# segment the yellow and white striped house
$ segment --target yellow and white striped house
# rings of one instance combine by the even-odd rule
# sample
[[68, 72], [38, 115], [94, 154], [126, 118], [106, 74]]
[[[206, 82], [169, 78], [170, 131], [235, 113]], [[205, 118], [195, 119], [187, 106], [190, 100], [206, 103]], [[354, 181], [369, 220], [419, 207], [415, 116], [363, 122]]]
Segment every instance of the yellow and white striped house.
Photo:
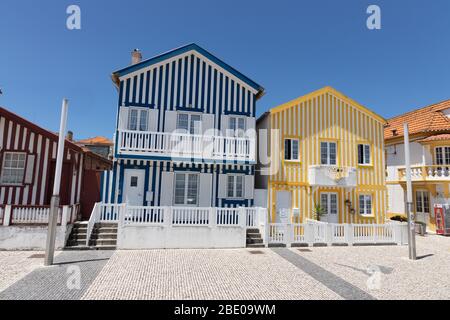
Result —
[[319, 220], [336, 223], [384, 223], [387, 204], [386, 197], [383, 127], [385, 120], [380, 116], [346, 96], [331, 87], [325, 87], [278, 106], [265, 113], [257, 121], [259, 153], [256, 174], [256, 188], [267, 190], [266, 196], [272, 222], [280, 222], [292, 215], [294, 221], [303, 223], [308, 218], [313, 219], [317, 217], [315, 207], [319, 204], [324, 213]]

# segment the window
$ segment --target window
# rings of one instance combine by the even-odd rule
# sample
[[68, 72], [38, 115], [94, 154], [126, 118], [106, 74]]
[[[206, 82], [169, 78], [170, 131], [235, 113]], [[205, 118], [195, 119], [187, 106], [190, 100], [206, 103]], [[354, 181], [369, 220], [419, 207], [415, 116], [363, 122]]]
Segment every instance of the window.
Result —
[[174, 201], [176, 205], [193, 205], [191, 206], [197, 205], [198, 201], [198, 183], [199, 179], [198, 174], [184, 173], [175, 173], [175, 197]]
[[416, 212], [421, 213], [430, 213], [429, 199], [429, 195], [427, 191], [425, 191], [419, 190], [421, 191], [416, 191]]
[[26, 153], [16, 152], [5, 152], [4, 154], [3, 161], [1, 179], [1, 183], [4, 184], [18, 185], [23, 183], [25, 170]]
[[244, 177], [243, 175], [228, 175], [227, 180], [227, 197], [230, 198], [243, 198]]
[[335, 193], [321, 193], [320, 196], [320, 205], [322, 209], [324, 214], [337, 214], [338, 209], [337, 204], [337, 194]]
[[228, 126], [229, 131], [229, 135], [238, 137], [242, 137], [245, 135], [246, 127], [246, 119], [242, 117], [229, 117]]
[[362, 215], [371, 215], [372, 213], [372, 196], [370, 195], [359, 195], [359, 214]]
[[436, 150], [436, 164], [439, 165], [450, 165], [450, 147], [436, 147], [435, 152]]
[[285, 139], [284, 142], [284, 158], [285, 160], [298, 161], [299, 159], [299, 140], [297, 139]]
[[186, 131], [187, 132], [191, 134], [201, 134], [201, 126], [202, 120], [200, 115], [199, 114], [179, 113], [177, 116], [177, 129]]
[[130, 108], [129, 113], [128, 126], [128, 130], [147, 131], [148, 127], [148, 110], [144, 109]]
[[133, 187], [137, 187], [138, 185], [138, 177], [136, 176], [132, 176], [130, 180], [130, 186]]
[[336, 165], [336, 154], [337, 150], [336, 143], [334, 142], [321, 142], [321, 164], [324, 165]]
[[370, 153], [370, 145], [368, 144], [358, 144], [358, 164], [363, 165], [367, 165], [371, 164]]

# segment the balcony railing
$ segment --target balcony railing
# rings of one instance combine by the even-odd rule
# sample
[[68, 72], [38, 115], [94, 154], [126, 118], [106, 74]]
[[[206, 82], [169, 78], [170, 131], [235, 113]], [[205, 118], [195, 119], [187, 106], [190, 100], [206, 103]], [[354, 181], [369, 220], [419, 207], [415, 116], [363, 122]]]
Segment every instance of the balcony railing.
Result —
[[357, 173], [356, 168], [352, 167], [342, 167], [330, 165], [314, 165], [308, 167], [308, 178], [309, 184], [313, 186], [336, 187], [342, 187], [349, 188], [356, 187], [357, 183]]
[[[411, 181], [450, 181], [450, 165], [427, 165], [423, 166], [411, 166]], [[406, 181], [406, 169], [401, 167], [398, 171], [399, 181]]]
[[154, 132], [142, 131], [118, 130], [118, 154], [135, 155], [148, 155], [174, 158], [207, 159], [226, 161], [255, 161], [255, 139], [248, 137], [235, 137], [204, 135], [198, 135], [183, 133]]

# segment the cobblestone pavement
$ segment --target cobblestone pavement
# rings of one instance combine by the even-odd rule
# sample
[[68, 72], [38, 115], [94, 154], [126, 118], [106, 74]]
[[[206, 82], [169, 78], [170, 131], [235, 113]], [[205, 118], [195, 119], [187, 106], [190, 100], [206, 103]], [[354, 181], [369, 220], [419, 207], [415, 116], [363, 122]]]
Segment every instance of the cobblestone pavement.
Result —
[[[31, 272], [24, 270], [28, 267], [22, 263], [26, 256], [20, 257], [21, 253], [0, 253], [0, 264], [7, 263], [10, 269], [17, 262], [15, 274], [29, 273], [0, 293], [0, 299], [159, 299], [450, 299], [450, 238], [427, 236], [417, 237], [418, 261], [408, 261], [408, 248], [404, 246], [375, 246], [288, 248], [207, 250], [150, 250], [103, 252], [99, 251], [63, 252], [55, 260], [60, 264], [53, 267], [38, 267]], [[68, 266], [80, 266], [81, 282], [80, 289], [71, 290], [67, 288]], [[6, 273], [0, 273], [1, 290], [7, 285], [4, 280]], [[254, 255], [251, 251], [260, 252]]]

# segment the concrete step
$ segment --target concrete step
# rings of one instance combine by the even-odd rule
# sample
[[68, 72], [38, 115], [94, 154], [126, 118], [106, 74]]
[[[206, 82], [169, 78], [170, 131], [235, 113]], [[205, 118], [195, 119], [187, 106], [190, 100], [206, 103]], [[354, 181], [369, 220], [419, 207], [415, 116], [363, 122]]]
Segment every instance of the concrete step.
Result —
[[66, 246], [74, 246], [85, 245], [86, 243], [86, 239], [69, 239], [67, 242]]
[[91, 238], [92, 239], [117, 239], [117, 233], [106, 233], [100, 232], [102, 233], [92, 233]]
[[87, 228], [72, 228], [71, 233], [75, 233], [73, 234], [80, 233], [85, 233], [87, 232]]
[[97, 246], [109, 245], [113, 245], [116, 246], [117, 242], [117, 240], [115, 239], [91, 239], [90, 241], [90, 245]]
[[87, 233], [73, 233], [69, 236], [69, 240], [76, 240], [81, 239], [79, 240], [83, 239], [85, 240], [87, 236]]
[[72, 246], [66, 247], [62, 250], [68, 250], [66, 251], [75, 250], [115, 250], [117, 246], [113, 245], [104, 245], [102, 246]]
[[259, 244], [263, 243], [263, 239], [259, 238], [247, 238], [246, 241], [247, 244]]
[[263, 244], [247, 244], [246, 247], [249, 248], [263, 248], [266, 246]]
[[92, 233], [117, 233], [117, 227], [97, 227], [92, 230]]
[[118, 226], [118, 224], [116, 223], [105, 223], [101, 222], [103, 223], [96, 223], [94, 226], [94, 228], [98, 227], [102, 227], [117, 228]]
[[261, 238], [261, 234], [259, 233], [247, 233], [246, 236], [248, 238]]
[[249, 228], [245, 231], [248, 233], [258, 233], [261, 231], [257, 228]]

